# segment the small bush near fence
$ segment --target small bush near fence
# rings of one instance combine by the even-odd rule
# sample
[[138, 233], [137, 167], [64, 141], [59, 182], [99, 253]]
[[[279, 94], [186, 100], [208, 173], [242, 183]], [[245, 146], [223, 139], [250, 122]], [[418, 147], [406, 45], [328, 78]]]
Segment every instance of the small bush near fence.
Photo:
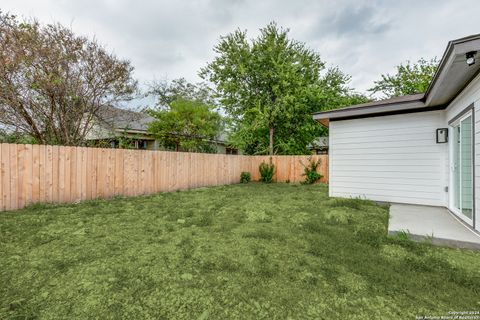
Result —
[[240, 176], [240, 182], [243, 183], [247, 183], [251, 181], [251, 176], [250, 172], [242, 172]]
[[264, 161], [260, 164], [259, 169], [261, 177], [261, 181], [266, 183], [270, 183], [273, 181], [273, 177], [275, 173], [275, 166], [272, 162], [271, 159], [269, 164], [268, 164], [264, 162]]
[[309, 161], [308, 165], [303, 165], [303, 162], [302, 164], [304, 167], [304, 173], [301, 175], [305, 177], [305, 181], [301, 182], [303, 184], [312, 184], [316, 182], [322, 178], [323, 177], [319, 172], [318, 174], [317, 170], [320, 164], [320, 160], [313, 160], [311, 157], [307, 160]]

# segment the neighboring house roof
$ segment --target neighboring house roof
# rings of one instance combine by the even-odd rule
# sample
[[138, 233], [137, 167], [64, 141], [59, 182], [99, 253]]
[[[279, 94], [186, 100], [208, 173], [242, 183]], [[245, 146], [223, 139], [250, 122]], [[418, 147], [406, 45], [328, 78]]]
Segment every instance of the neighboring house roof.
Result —
[[319, 137], [315, 139], [312, 143], [308, 145], [308, 148], [312, 149], [313, 148], [328, 148], [329, 144], [329, 140], [327, 136], [326, 138], [325, 136], [323, 137]]
[[[480, 51], [480, 34], [477, 34], [455, 40], [449, 42], [441, 60], [438, 68], [428, 88], [426, 93], [397, 97], [326, 111], [313, 113], [313, 118], [328, 127], [330, 120], [338, 120], [382, 115], [441, 109], [445, 109], [448, 104], [467, 86], [480, 71], [480, 61], [470, 66], [466, 64], [466, 53]], [[480, 53], [477, 57], [480, 58]]]
[[[144, 113], [126, 109], [123, 109], [111, 106], [104, 106], [99, 111], [99, 118], [110, 130], [117, 131], [122, 131], [139, 133], [148, 134], [148, 124], [156, 119]], [[225, 143], [227, 140], [227, 133], [221, 132], [217, 138], [213, 142]]]
[[143, 113], [125, 109], [121, 109], [116, 107], [110, 106], [104, 106], [99, 111], [99, 118], [111, 128], [115, 130], [124, 130], [141, 131], [146, 132], [148, 128], [149, 123], [155, 120], [154, 118], [148, 115]]

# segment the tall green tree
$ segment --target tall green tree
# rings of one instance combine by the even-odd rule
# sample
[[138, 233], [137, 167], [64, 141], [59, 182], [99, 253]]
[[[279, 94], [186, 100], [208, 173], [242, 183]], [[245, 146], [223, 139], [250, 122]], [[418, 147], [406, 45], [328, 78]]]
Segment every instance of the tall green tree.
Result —
[[431, 81], [438, 67], [438, 60], [435, 58], [428, 60], [422, 58], [415, 62], [408, 61], [397, 66], [396, 67], [396, 72], [393, 76], [389, 74], [381, 75], [381, 80], [374, 82], [374, 87], [368, 90], [374, 94], [377, 93], [381, 93], [385, 98], [389, 98], [397, 96], [407, 95], [426, 92]]
[[219, 100], [234, 125], [232, 134], [230, 138], [233, 145], [244, 150], [247, 154], [308, 154], [307, 146], [317, 137], [322, 134], [324, 129], [312, 119], [311, 113], [347, 102], [333, 99], [351, 93], [346, 84], [350, 79], [337, 69], [330, 69], [322, 76], [325, 66], [318, 53], [308, 48], [302, 43], [288, 38], [288, 29], [279, 28], [274, 22], [260, 30], [260, 35], [255, 39], [248, 41], [246, 31], [238, 30], [221, 38], [219, 44], [215, 46], [216, 58], [200, 71], [200, 75], [215, 85]]
[[151, 83], [147, 94], [155, 97], [157, 106], [158, 108], [162, 108], [168, 106], [175, 101], [179, 99], [183, 99], [202, 102], [213, 106], [215, 102], [212, 89], [204, 82], [192, 83], [183, 78], [178, 78], [170, 81], [166, 80], [160, 81], [155, 81]]
[[218, 136], [221, 125], [221, 117], [212, 107], [199, 101], [192, 100], [188, 100], [180, 98], [174, 101], [166, 108], [149, 111], [150, 115], [157, 119], [150, 123], [148, 130], [151, 133], [167, 148], [173, 148], [177, 151], [202, 151], [209, 150], [210, 141], [214, 140]]
[[367, 102], [371, 101], [371, 99], [362, 94], [353, 91], [348, 85], [351, 79], [351, 77], [342, 72], [338, 67], [334, 67], [327, 70], [320, 79], [318, 87], [315, 89], [310, 91], [310, 95], [309, 102], [314, 105], [316, 109], [315, 111], [323, 111]]

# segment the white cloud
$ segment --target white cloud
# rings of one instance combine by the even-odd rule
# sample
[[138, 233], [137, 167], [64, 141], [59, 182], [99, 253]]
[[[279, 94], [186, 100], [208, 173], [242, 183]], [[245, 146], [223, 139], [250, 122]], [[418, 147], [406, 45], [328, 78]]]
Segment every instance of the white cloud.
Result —
[[141, 83], [155, 79], [185, 77], [192, 81], [198, 81], [197, 71], [213, 58], [213, 47], [221, 36], [238, 28], [247, 29], [252, 37], [257, 33], [259, 28], [274, 20], [283, 26], [290, 28], [292, 37], [305, 42], [312, 48], [318, 51], [329, 65], [337, 65], [345, 72], [352, 76], [352, 87], [364, 93], [382, 73], [392, 72], [395, 65], [408, 59], [413, 60], [423, 57], [441, 56], [449, 40], [480, 32], [476, 20], [476, 13], [480, 12], [480, 3], [465, 0], [451, 1], [442, 0], [414, 1], [365, 0], [355, 1], [326, 1], [300, 0], [294, 1], [252, 0], [144, 1], [122, 0], [85, 0], [81, 1], [65, 0], [2, 0], [2, 10], [25, 17], [35, 17], [46, 23], [57, 21], [70, 26], [78, 33], [94, 36], [120, 57], [130, 59], [136, 69], [135, 74]]

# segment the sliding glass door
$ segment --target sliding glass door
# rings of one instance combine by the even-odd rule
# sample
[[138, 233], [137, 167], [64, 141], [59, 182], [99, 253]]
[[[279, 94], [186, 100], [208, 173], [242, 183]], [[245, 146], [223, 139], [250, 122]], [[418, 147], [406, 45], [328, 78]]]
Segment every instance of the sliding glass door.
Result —
[[473, 132], [472, 115], [468, 114], [460, 119], [457, 123], [453, 125], [453, 152], [452, 156], [453, 168], [453, 208], [456, 214], [468, 223], [472, 224], [473, 210]]

